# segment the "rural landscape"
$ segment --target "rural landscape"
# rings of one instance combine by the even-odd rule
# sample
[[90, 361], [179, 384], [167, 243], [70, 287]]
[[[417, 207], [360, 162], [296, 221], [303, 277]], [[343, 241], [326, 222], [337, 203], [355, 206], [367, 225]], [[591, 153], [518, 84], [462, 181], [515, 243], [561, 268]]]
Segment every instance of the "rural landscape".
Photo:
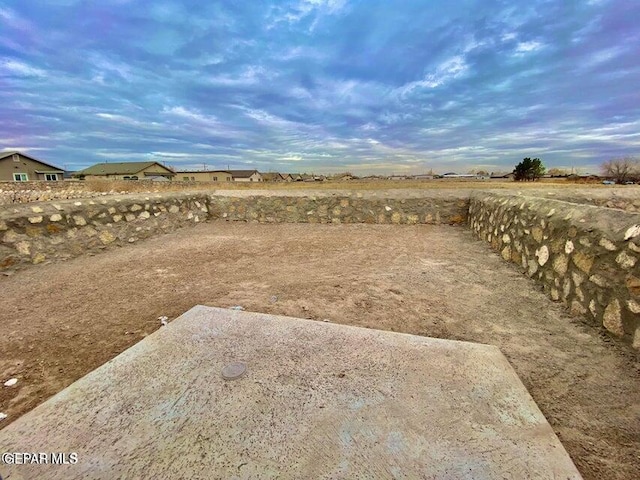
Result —
[[574, 6], [469, 1], [463, 9], [414, 1], [399, 6], [343, 0], [292, 0], [254, 3], [108, 0], [99, 6], [81, 2], [0, 2], [0, 24], [10, 33], [0, 43], [0, 255], [0, 478], [327, 478], [547, 478], [628, 480], [640, 478], [640, 163], [637, 41], [637, 6], [621, 0], [590, 2]]
[[[398, 182], [333, 184], [308, 184], [253, 185], [234, 189], [211, 183], [163, 191], [150, 182], [119, 182], [136, 190], [126, 193], [93, 192], [70, 199], [4, 204], [0, 219], [2, 242], [3, 379], [18, 378], [18, 384], [0, 390], [4, 427], [68, 385], [162, 327], [161, 318], [170, 321], [198, 304], [296, 317], [441, 338], [478, 342], [500, 346], [585, 478], [633, 478], [638, 471], [637, 443], [638, 353], [638, 274], [640, 190], [635, 186], [584, 185], [564, 183], [466, 181], [457, 179], [398, 188]], [[519, 211], [521, 201], [530, 204], [530, 231], [520, 241], [514, 225], [491, 238], [492, 226], [479, 227], [481, 212], [472, 217], [473, 199], [485, 197], [516, 200], [514, 207], [485, 207]], [[543, 264], [539, 249], [549, 244], [551, 257]], [[555, 238], [537, 229], [547, 222]], [[567, 241], [578, 247], [566, 255]], [[579, 251], [589, 241], [588, 253]]]

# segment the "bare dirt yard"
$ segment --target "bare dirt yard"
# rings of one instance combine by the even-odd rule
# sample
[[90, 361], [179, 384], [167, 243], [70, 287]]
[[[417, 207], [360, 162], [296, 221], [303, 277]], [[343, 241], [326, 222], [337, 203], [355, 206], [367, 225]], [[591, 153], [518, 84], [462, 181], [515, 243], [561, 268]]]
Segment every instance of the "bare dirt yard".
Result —
[[431, 226], [273, 224], [269, 225], [211, 222], [94, 256], [84, 256], [66, 262], [34, 267], [0, 278], [0, 380], [16, 377], [19, 383], [12, 387], [0, 387], [0, 411], [9, 415], [0, 425], [4, 426], [160, 327], [160, 315], [173, 319], [196, 304], [224, 307], [242, 305], [246, 310], [322, 320], [421, 335], [494, 344], [505, 353], [586, 479], [640, 479], [640, 360], [637, 353], [604, 335], [599, 329], [567, 315], [561, 305], [552, 303], [527, 277], [501, 259], [463, 227]]

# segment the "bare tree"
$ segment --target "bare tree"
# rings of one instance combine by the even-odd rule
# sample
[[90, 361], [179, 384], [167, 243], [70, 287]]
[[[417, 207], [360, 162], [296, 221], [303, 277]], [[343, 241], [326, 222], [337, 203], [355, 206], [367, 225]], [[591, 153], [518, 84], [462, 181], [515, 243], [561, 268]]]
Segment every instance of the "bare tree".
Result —
[[612, 159], [605, 162], [601, 165], [601, 170], [603, 175], [616, 181], [616, 183], [622, 183], [635, 178], [640, 174], [640, 163], [638, 159], [630, 157], [626, 157], [622, 158]]

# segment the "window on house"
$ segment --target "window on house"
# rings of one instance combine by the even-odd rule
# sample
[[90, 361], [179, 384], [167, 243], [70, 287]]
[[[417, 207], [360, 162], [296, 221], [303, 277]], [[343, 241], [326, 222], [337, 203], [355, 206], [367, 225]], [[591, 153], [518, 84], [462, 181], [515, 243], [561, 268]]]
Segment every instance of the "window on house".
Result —
[[191, 179], [191, 181], [195, 181], [195, 177], [192, 176]]
[[183, 179], [183, 181], [189, 181], [189, 177], [188, 176], [184, 176]]
[[214, 179], [212, 180], [217, 182], [218, 181], [218, 177], [216, 176], [215, 176], [212, 178]]
[[28, 175], [25, 173], [14, 173], [13, 176], [14, 181], [20, 182], [23, 181], [28, 181]]
[[124, 176], [123, 179], [125, 180], [129, 180], [132, 178], [129, 176]]
[[48, 181], [57, 181], [58, 179], [58, 178], [57, 174], [45, 174], [45, 180]]
[[14, 154], [13, 156], [12, 154], [12, 160], [15, 162], [19, 162], [20, 160], [20, 158], [18, 154]]
[[138, 176], [131, 176], [130, 179], [133, 180], [138, 180]]

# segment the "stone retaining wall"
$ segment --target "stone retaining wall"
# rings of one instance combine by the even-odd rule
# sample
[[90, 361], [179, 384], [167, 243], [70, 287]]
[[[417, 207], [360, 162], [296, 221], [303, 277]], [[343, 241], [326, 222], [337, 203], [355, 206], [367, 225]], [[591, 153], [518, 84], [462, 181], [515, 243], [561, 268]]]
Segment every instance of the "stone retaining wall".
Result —
[[0, 182], [0, 205], [18, 204], [43, 201], [69, 199], [85, 198], [103, 195], [102, 193], [94, 192], [88, 192], [85, 183], [81, 182], [60, 181], [56, 182], [34, 181], [28, 182]]
[[542, 284], [544, 289], [553, 300], [564, 302], [572, 314], [586, 317], [592, 322], [603, 327], [614, 335], [632, 343], [635, 348], [640, 348], [640, 233], [640, 215], [621, 211], [546, 199], [519, 197], [502, 193], [475, 192], [471, 196], [468, 221], [475, 235], [488, 242], [506, 260], [520, 265], [528, 275]]
[[565, 302], [573, 315], [582, 315], [640, 349], [640, 215], [622, 211], [541, 198], [530, 198], [499, 192], [423, 192], [390, 198], [378, 193], [339, 194], [328, 192], [306, 195], [286, 195], [282, 192], [258, 195], [230, 191], [211, 194], [207, 192], [142, 194], [14, 205], [0, 209], [0, 271], [10, 271], [30, 265], [62, 260], [83, 254], [123, 245], [200, 222], [219, 219], [268, 223], [286, 222], [299, 223], [457, 224], [468, 222], [476, 235], [485, 240], [507, 260], [520, 265], [528, 275], [540, 282], [553, 300]]
[[184, 194], [148, 196], [140, 195], [71, 201], [52, 202], [13, 206], [0, 212], [0, 271], [53, 260], [62, 260], [88, 252], [97, 251], [113, 246], [133, 243], [144, 238], [171, 231], [186, 225], [205, 221], [209, 216], [207, 195]]
[[415, 198], [376, 198], [366, 197], [362, 194], [346, 196], [320, 195], [312, 196], [257, 196], [243, 197], [211, 196], [211, 218], [222, 218], [230, 220], [252, 221], [266, 223], [288, 222], [293, 223], [316, 223], [425, 224], [465, 224], [468, 208], [468, 198], [438, 196]]
[[191, 182], [179, 181], [163, 182], [148, 180], [129, 181], [121, 180], [89, 180], [85, 181], [73, 180], [59, 181], [0, 182], [0, 205], [9, 205], [69, 199], [84, 199], [108, 196], [123, 195], [128, 193], [151, 194], [170, 191], [181, 192], [216, 188], [219, 184], [215, 182]]
[[228, 194], [186, 193], [167, 192], [162, 194], [114, 196], [90, 199], [35, 203], [5, 207], [0, 212], [0, 271], [20, 268], [28, 265], [69, 258], [85, 253], [134, 242], [141, 239], [171, 231], [186, 225], [214, 219], [261, 222], [328, 223], [395, 223], [399, 224], [438, 223], [460, 224], [465, 222], [469, 200], [449, 195], [436, 195], [432, 197], [396, 199], [366, 198], [361, 194], [350, 196], [321, 195], [308, 197], [279, 195], [232, 197]]

